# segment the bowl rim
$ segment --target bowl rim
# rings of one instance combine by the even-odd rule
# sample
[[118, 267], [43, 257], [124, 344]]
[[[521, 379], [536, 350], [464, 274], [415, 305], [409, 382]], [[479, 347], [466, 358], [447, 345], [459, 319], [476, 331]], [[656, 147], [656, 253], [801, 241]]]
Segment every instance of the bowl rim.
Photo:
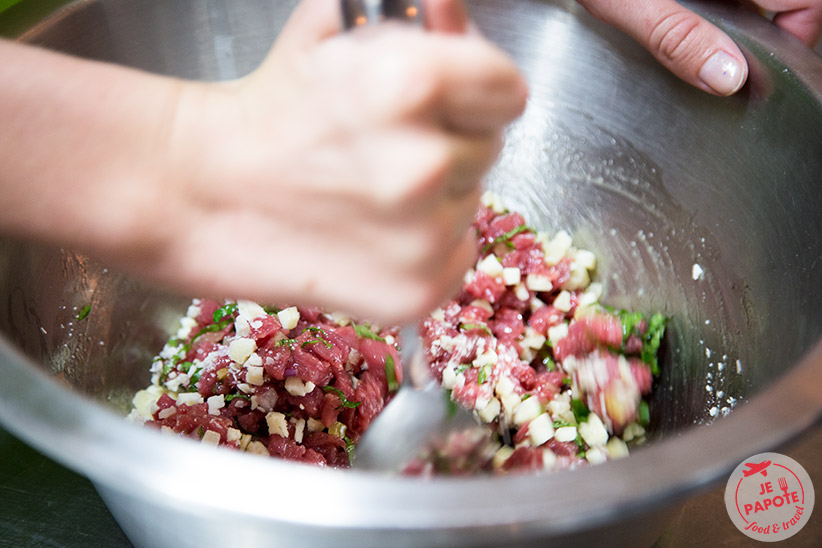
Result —
[[[0, 337], [0, 420], [8, 430], [60, 463], [113, 490], [143, 500], [156, 502], [158, 497], [184, 504], [194, 512], [202, 508], [262, 521], [363, 530], [490, 529], [506, 525], [517, 525], [521, 535], [565, 533], [606, 523], [675, 502], [718, 481], [744, 459], [786, 443], [822, 420], [822, 340], [780, 379], [708, 427], [696, 426], [635, 451], [630, 458], [570, 472], [500, 477], [440, 478], [427, 481], [359, 471], [325, 470], [299, 464], [200, 447], [196, 442], [167, 436], [124, 421], [122, 417], [98, 403], [89, 401], [49, 376], [4, 337]], [[822, 105], [822, 59], [759, 17], [745, 15], [737, 7], [685, 1], [725, 29], [746, 48], [772, 51], [776, 60], [791, 59], [792, 73]], [[192, 482], [180, 491], [178, 477], [200, 477], [216, 470], [240, 470], [255, 483], [240, 514], [230, 498], [216, 496], [206, 482]], [[321, 499], [304, 486], [317, 484], [344, 497], [345, 505], [336, 498]], [[267, 493], [288, 490], [291, 504], [276, 504]]]
[[[656, 442], [633, 452], [631, 457], [573, 471], [500, 477], [442, 478], [426, 480], [353, 470], [334, 470], [204, 447], [194, 441], [165, 435], [123, 420], [120, 415], [75, 393], [29, 363], [17, 348], [0, 338], [0, 373], [5, 381], [0, 386], [0, 419], [6, 428], [58, 462], [115, 491], [146, 501], [174, 500], [192, 511], [211, 510], [237, 515], [236, 503], [229, 497], [215, 496], [210, 482], [190, 482], [181, 490], [180, 477], [206, 477], [215, 470], [242, 470], [245, 477], [254, 478], [254, 489], [245, 494], [243, 516], [263, 521], [352, 529], [493, 528], [512, 524], [535, 534], [564, 533], [619, 519], [674, 502], [722, 478], [745, 458], [781, 446], [821, 420], [822, 404], [822, 343], [817, 344], [787, 375], [710, 426], [689, 427], [681, 435]], [[345, 506], [335, 497], [320, 499], [304, 485], [323, 485], [328, 492], [345, 494]], [[271, 493], [285, 490], [290, 495], [288, 506], [272, 499]]]

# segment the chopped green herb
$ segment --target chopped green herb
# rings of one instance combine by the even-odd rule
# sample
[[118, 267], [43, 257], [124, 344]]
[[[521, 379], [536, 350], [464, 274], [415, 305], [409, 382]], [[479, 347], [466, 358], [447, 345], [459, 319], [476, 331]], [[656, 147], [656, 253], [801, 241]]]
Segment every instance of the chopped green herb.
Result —
[[456, 374], [464, 373], [467, 370], [471, 367], [471, 364], [462, 364], [456, 368]]
[[184, 344], [184, 340], [181, 339], [176, 337], [170, 337], [166, 343], [167, 347], [174, 347], [179, 346]]
[[92, 305], [88, 304], [79, 309], [76, 315], [76, 319], [77, 321], [81, 321], [88, 317], [89, 314], [91, 310], [91, 306]]
[[325, 332], [323, 328], [314, 326], [311, 326], [304, 328], [301, 333], [306, 333], [304, 332], [308, 331], [312, 333], [320, 335], [318, 336], [324, 337], [325, 336]]
[[513, 229], [497, 237], [491, 242], [485, 245], [482, 249], [482, 253], [485, 253], [493, 248], [500, 243], [504, 243], [513, 250], [514, 246], [510, 240], [516, 235], [525, 232], [534, 232], [531, 228], [525, 225], [519, 225]]
[[285, 339], [281, 339], [277, 344], [280, 346], [287, 346], [285, 345], [292, 346], [299, 343], [296, 339], [291, 339], [287, 338]]
[[[642, 313], [620, 310], [616, 314], [623, 326], [623, 342], [627, 341], [631, 335], [639, 336], [642, 342], [641, 359], [649, 365], [654, 376], [659, 375], [658, 353], [665, 330], [667, 319], [664, 315], [656, 313], [647, 320]], [[644, 322], [646, 326], [645, 332], [641, 333], [640, 328]]]
[[173, 364], [170, 362], [164, 362], [159, 379], [160, 383], [164, 383], [167, 379], [169, 375], [173, 368]]
[[643, 338], [643, 343], [641, 357], [644, 362], [649, 364], [652, 374], [655, 376], [659, 375], [658, 353], [666, 327], [667, 318], [660, 314], [654, 314], [648, 323], [648, 328]]
[[484, 384], [488, 377], [491, 371], [491, 368], [490, 364], [484, 364], [480, 369], [478, 376], [478, 384]]
[[198, 434], [201, 439], [204, 435], [205, 430], [204, 427], [205, 426], [200, 426], [198, 430]]
[[330, 349], [334, 346], [332, 344], [325, 340], [320, 338], [321, 339], [313, 339], [306, 341], [301, 344], [301, 348], [305, 348], [308, 345], [319, 343], [323, 343], [326, 347], [326, 348]]
[[341, 401], [341, 405], [346, 408], [356, 408], [360, 406], [362, 402], [356, 401], [351, 401], [347, 399], [343, 392], [339, 389], [335, 387], [330, 386], [326, 386], [322, 388], [325, 392], [332, 392], [338, 396]]
[[372, 339], [381, 342], [385, 342], [385, 339], [381, 337], [377, 334], [373, 332], [369, 326], [364, 324], [354, 324], [353, 326], [356, 333], [358, 337]]
[[398, 390], [399, 386], [396, 375], [395, 363], [393, 358], [390, 354], [386, 354], [385, 367], [386, 379], [389, 391], [394, 392]]
[[637, 312], [633, 312], [625, 310], [621, 310], [616, 313], [618, 318], [622, 324], [623, 332], [623, 340], [626, 341], [632, 334], [638, 334], [638, 330], [644, 319], [643, 313]]
[[521, 401], [524, 401], [532, 397], [532, 394], [528, 393], [526, 393], [521, 396]]
[[458, 409], [458, 405], [452, 398], [452, 390], [444, 390], [443, 394], [446, 400], [446, 417], [449, 419], [453, 418], [456, 416]]
[[214, 323], [218, 323], [225, 319], [226, 317], [231, 316], [238, 310], [238, 305], [235, 303], [229, 303], [214, 311], [212, 318]]
[[264, 306], [263, 308], [266, 313], [270, 315], [276, 315], [280, 310], [279, 308], [270, 306]]
[[190, 376], [190, 386], [192, 386], [196, 384], [200, 379], [202, 371], [198, 371], [196, 372]]
[[578, 433], [575, 441], [577, 445], [577, 450], [580, 452], [576, 454], [580, 457], [578, 458], [584, 459], [587, 451], [588, 447], [585, 442]]
[[459, 328], [465, 331], [480, 330], [486, 332], [488, 335], [493, 336], [493, 334], [491, 330], [488, 326], [484, 324], [468, 323], [459, 323]]
[[239, 398], [244, 399], [250, 401], [250, 397], [246, 395], [242, 394], [230, 394], [224, 396], [224, 402], [229, 403], [235, 399]]
[[571, 407], [575, 418], [578, 423], [585, 422], [590, 412], [586, 404], [580, 399], [571, 399]]
[[181, 362], [178, 367], [179, 370], [184, 373], [188, 373], [189, 369], [194, 365], [193, 362], [189, 361], [184, 361], [186, 362]]
[[185, 351], [190, 350], [195, 340], [201, 336], [206, 333], [214, 332], [218, 332], [224, 329], [229, 325], [233, 323], [233, 318], [227, 318], [217, 323], [211, 324], [203, 328], [192, 337], [191, 341], [184, 347]]
[[547, 371], [551, 372], [556, 371], [557, 367], [555, 362], [550, 355], [546, 355], [543, 359], [542, 362], [545, 367], [546, 367]]
[[648, 402], [644, 400], [640, 402], [638, 409], [638, 421], [640, 425], [644, 426], [648, 426], [650, 423], [650, 412]]
[[564, 427], [573, 426], [575, 426], [574, 425], [562, 419], [555, 419], [553, 422], [553, 426], [555, 429]]
[[566, 376], [562, 378], [562, 383], [570, 386], [572, 384], [572, 380], [571, 377], [567, 376]]
[[352, 439], [347, 436], [344, 436], [343, 439], [345, 443], [346, 447], [346, 451], [348, 455], [349, 461], [353, 460], [355, 456], [355, 443]]

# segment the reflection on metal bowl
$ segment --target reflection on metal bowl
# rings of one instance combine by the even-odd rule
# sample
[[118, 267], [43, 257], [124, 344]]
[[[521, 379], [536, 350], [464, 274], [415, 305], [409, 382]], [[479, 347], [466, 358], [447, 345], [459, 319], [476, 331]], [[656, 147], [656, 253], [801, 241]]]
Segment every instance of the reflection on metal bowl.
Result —
[[[653, 401], [653, 440], [630, 458], [579, 471], [529, 477], [420, 480], [320, 469], [204, 448], [123, 422], [130, 394], [147, 383], [147, 365], [185, 306], [185, 300], [150, 289], [72, 252], [0, 240], [0, 418], [8, 428], [50, 456], [90, 477], [131, 540], [139, 546], [277, 545], [408, 546], [567, 544], [648, 545], [665, 525], [665, 516], [690, 494], [725, 475], [744, 458], [779, 445], [811, 426], [822, 415], [822, 290], [822, 192], [822, 60], [756, 16], [722, 6], [694, 4], [730, 31], [751, 59], [751, 81], [738, 96], [722, 99], [706, 95], [679, 82], [629, 39], [594, 21], [574, 2], [474, 0], [470, 8], [486, 34], [514, 55], [530, 81], [532, 94], [525, 116], [510, 129], [502, 157], [487, 184], [540, 228], [565, 228], [601, 258], [599, 270], [611, 305], [666, 312], [672, 319], [664, 357], [665, 368]], [[45, 3], [23, 2], [0, 17], [0, 29], [11, 29], [25, 41], [81, 55], [191, 78], [224, 79], [248, 73], [262, 58], [294, 3], [234, 1], [91, 0]], [[81, 322], [75, 320], [76, 309], [91, 303], [94, 313]]]

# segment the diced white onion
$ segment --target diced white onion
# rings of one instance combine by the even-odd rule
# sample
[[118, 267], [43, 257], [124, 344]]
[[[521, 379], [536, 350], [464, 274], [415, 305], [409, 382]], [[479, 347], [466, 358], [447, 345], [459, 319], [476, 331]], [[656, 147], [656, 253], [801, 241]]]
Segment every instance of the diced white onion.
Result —
[[299, 321], [300, 317], [300, 313], [296, 307], [289, 307], [278, 312], [277, 315], [279, 321], [284, 329], [288, 330], [292, 329], [296, 327]]

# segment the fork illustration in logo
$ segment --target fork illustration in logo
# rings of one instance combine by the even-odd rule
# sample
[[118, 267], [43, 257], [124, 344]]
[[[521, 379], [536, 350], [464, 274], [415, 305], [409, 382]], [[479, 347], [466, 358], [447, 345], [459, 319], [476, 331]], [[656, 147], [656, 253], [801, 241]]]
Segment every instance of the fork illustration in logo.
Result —
[[778, 480], [779, 485], [783, 492], [786, 498], [787, 498], [788, 494], [788, 486], [787, 481], [785, 477], [779, 477]]

